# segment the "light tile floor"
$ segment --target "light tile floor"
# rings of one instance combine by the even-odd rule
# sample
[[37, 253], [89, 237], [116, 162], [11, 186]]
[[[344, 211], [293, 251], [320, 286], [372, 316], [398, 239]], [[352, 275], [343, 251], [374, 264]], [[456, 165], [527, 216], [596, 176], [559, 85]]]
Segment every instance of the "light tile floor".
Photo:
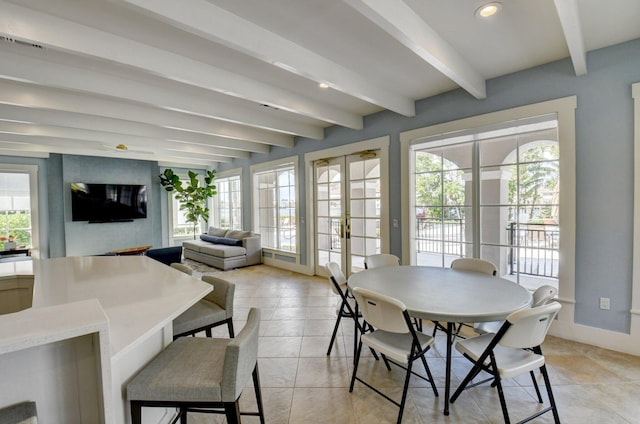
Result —
[[[332, 293], [326, 278], [307, 276], [263, 265], [223, 272], [192, 263], [196, 276], [211, 272], [236, 284], [234, 321], [237, 333], [242, 327], [250, 307], [260, 307], [262, 315], [259, 351], [259, 367], [267, 423], [279, 424], [348, 423], [392, 423], [396, 421], [398, 408], [358, 382], [352, 394], [348, 392], [353, 360], [353, 322], [346, 322], [339, 331], [337, 342], [330, 357], [326, 352], [335, 320], [335, 306], [338, 300]], [[640, 423], [640, 357], [620, 353], [549, 336], [543, 347], [562, 423]], [[421, 379], [412, 378], [403, 423], [503, 423], [496, 390], [486, 384], [464, 392], [451, 408], [450, 417], [442, 414], [443, 403]], [[540, 409], [529, 377], [505, 382], [505, 392], [511, 417], [514, 422]], [[404, 373], [395, 367], [389, 372], [367, 352], [358, 373], [399, 400]], [[440, 392], [444, 394], [444, 367], [445, 343], [444, 336], [438, 335], [428, 361]], [[471, 366], [467, 360], [458, 355], [453, 359], [452, 376], [453, 391]], [[188, 421], [198, 424], [226, 422], [223, 416], [191, 414]], [[255, 408], [253, 389], [246, 388], [242, 398], [243, 410]], [[531, 422], [552, 423], [554, 418], [549, 413]], [[227, 337], [225, 327], [219, 329], [213, 336]], [[243, 422], [258, 423], [257, 417], [243, 417]]]

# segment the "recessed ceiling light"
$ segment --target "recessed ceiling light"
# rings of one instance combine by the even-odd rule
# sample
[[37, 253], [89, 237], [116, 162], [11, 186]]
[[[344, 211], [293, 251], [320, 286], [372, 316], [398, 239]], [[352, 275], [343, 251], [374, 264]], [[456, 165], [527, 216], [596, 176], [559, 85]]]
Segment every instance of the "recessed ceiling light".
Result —
[[329, 85], [325, 83], [319, 83], [319, 87], [323, 89], [325, 89], [329, 88]]
[[476, 9], [475, 13], [476, 17], [483, 18], [487, 18], [496, 14], [501, 10], [502, 6], [501, 2], [491, 2], [483, 5]]

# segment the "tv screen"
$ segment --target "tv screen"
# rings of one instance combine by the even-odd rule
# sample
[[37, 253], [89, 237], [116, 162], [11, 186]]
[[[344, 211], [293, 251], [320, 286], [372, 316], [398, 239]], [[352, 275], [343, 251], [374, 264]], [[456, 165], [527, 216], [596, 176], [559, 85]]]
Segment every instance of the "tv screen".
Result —
[[72, 209], [72, 221], [107, 222], [129, 221], [135, 219], [147, 217], [147, 190], [145, 185], [108, 184], [71, 183]]

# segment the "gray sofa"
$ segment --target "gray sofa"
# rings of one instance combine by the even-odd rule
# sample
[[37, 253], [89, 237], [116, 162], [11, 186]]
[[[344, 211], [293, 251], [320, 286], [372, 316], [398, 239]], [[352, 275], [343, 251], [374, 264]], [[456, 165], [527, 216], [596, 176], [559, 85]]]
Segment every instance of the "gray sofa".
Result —
[[262, 262], [262, 252], [260, 235], [247, 231], [229, 230], [210, 227], [207, 233], [200, 236], [200, 238], [192, 241], [185, 241], [182, 245], [184, 258], [198, 261], [223, 270], [259, 264]]

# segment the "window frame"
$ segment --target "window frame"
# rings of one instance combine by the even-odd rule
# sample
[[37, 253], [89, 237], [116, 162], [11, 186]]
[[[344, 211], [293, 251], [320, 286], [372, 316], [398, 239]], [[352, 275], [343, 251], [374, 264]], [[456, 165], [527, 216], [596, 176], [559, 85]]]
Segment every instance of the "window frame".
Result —
[[[510, 168], [523, 169], [530, 165], [560, 163], [559, 157], [530, 162], [521, 158], [521, 154], [542, 146], [553, 146], [559, 149], [557, 138], [557, 117], [556, 113], [480, 128], [475, 128], [465, 133], [443, 134], [431, 138], [414, 140], [410, 146], [411, 161], [415, 168], [420, 154], [425, 156], [427, 162], [432, 163], [427, 169], [415, 169], [410, 179], [413, 200], [417, 194], [419, 178], [436, 178], [441, 203], [422, 205], [415, 201], [416, 212], [423, 209], [430, 222], [443, 221], [439, 223], [450, 230], [454, 228], [468, 228], [457, 239], [455, 229], [448, 237], [443, 234], [419, 235], [416, 214], [411, 215], [412, 240], [410, 253], [412, 262], [420, 260], [416, 247], [419, 240], [436, 250], [428, 250], [424, 256], [429, 257], [431, 262], [438, 258], [441, 265], [446, 266], [456, 257], [460, 256], [487, 259], [495, 263], [504, 273], [510, 265], [506, 259], [506, 250], [517, 251], [526, 248], [518, 243], [512, 244], [506, 233], [495, 233], [506, 229], [508, 223], [521, 225], [520, 217], [512, 218], [507, 217], [507, 210], [527, 208], [527, 204], [521, 203], [518, 195], [515, 202], [502, 198], [501, 194], [488, 187], [486, 194], [481, 194], [487, 181], [499, 181], [502, 189], [516, 183], [520, 189], [518, 178], [504, 178], [512, 174]], [[519, 267], [510, 272], [508, 279], [514, 278], [518, 283], [533, 286], [543, 284], [543, 278], [550, 277], [557, 282], [557, 266], [544, 269], [550, 273], [539, 274], [540, 277], [526, 277], [527, 272]], [[443, 200], [445, 180], [456, 174], [458, 187], [464, 193], [462, 203]], [[458, 224], [452, 226], [444, 221], [457, 218], [446, 217], [446, 210], [460, 208], [466, 211], [464, 219], [458, 219]], [[536, 208], [554, 206], [539, 202], [530, 206]], [[534, 141], [522, 142], [521, 138], [530, 138], [532, 134], [538, 134]], [[442, 210], [440, 218], [433, 217], [428, 212]], [[544, 138], [550, 130], [556, 133], [549, 141]], [[510, 145], [514, 150], [507, 154], [502, 149]], [[497, 153], [503, 153], [497, 158], [488, 158]], [[545, 245], [542, 250], [557, 250]], [[490, 211], [500, 211], [495, 217]], [[496, 142], [500, 143], [498, 149], [494, 151]], [[433, 166], [433, 159], [441, 164]], [[487, 233], [487, 225], [494, 230]], [[435, 194], [436, 189], [432, 187], [431, 194]]]
[[[298, 257], [300, 253], [300, 223], [298, 217], [300, 216], [299, 195], [300, 174], [299, 173], [299, 159], [297, 155], [276, 160], [253, 165], [250, 167], [252, 202], [252, 231], [256, 233], [260, 233], [260, 217], [259, 212], [260, 208], [259, 199], [259, 193], [256, 180], [259, 175], [266, 172], [281, 170], [290, 166], [293, 168], [295, 200], [295, 209], [294, 207], [296, 239], [294, 251], [287, 250], [283, 250], [278, 247], [265, 246], [263, 236], [262, 244], [263, 250], [278, 252], [284, 255], [292, 255]], [[276, 223], [277, 232], [280, 232], [279, 223]], [[281, 203], [278, 200], [277, 204]]]
[[640, 168], [640, 82], [632, 84], [633, 113], [634, 125], [634, 215], [633, 248], [632, 281], [631, 306], [631, 318], [630, 335], [637, 337], [640, 333]]
[[39, 254], [32, 251], [39, 252], [40, 245], [39, 230], [39, 215], [38, 192], [38, 165], [0, 164], [0, 172], [5, 173], [14, 173], [27, 174], [29, 177], [30, 204], [31, 224], [31, 240], [32, 256], [38, 256]]
[[484, 114], [443, 123], [400, 133], [401, 151], [401, 180], [403, 253], [402, 263], [410, 263], [411, 209], [412, 204], [409, 185], [411, 176], [414, 171], [411, 159], [411, 145], [417, 140], [433, 136], [495, 125], [510, 121], [555, 113], [558, 120], [558, 131], [560, 163], [560, 184], [561, 200], [559, 222], [562, 233], [559, 249], [561, 261], [558, 278], [559, 284], [559, 301], [568, 306], [560, 312], [560, 320], [573, 322], [575, 298], [575, 218], [576, 214], [575, 195], [575, 110], [577, 106], [577, 96], [571, 96]]
[[[217, 173], [214, 183], [218, 192], [218, 194], [212, 198], [210, 208], [213, 213], [213, 225], [220, 228], [223, 228], [220, 223], [220, 195], [217, 181], [223, 180], [238, 179], [240, 186], [240, 218], [238, 223], [239, 227], [236, 228], [232, 226], [228, 229], [237, 230], [242, 230], [244, 225], [243, 223], [242, 192], [242, 169], [235, 169]], [[229, 209], [228, 211], [231, 217], [232, 215], [231, 211], [233, 210], [230, 199], [226, 199], [229, 201]]]

